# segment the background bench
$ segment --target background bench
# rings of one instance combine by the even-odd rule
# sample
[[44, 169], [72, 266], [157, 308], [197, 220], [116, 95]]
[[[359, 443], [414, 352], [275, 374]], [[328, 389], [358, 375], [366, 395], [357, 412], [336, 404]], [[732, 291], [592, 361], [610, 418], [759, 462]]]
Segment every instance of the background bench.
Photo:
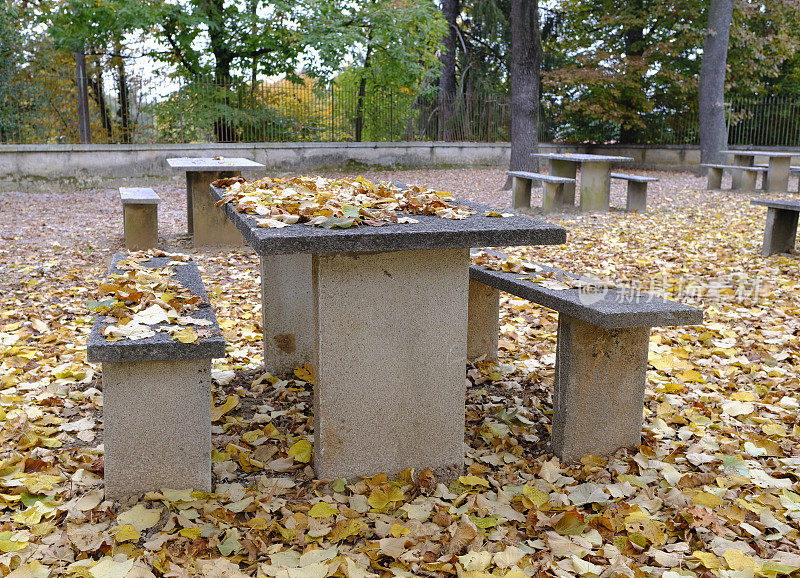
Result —
[[659, 178], [617, 173], [611, 173], [609, 178], [616, 179], [627, 180], [627, 190], [626, 211], [645, 213], [647, 201], [647, 187], [649, 182], [658, 182]]
[[[553, 452], [565, 462], [574, 462], [588, 454], [599, 455], [608, 454], [621, 447], [633, 447], [640, 444], [650, 328], [656, 326], [696, 325], [702, 323], [703, 315], [700, 309], [643, 293], [628, 290], [601, 288], [594, 292], [576, 288], [557, 290], [520, 278], [520, 274], [497, 271], [473, 263], [470, 267], [470, 283], [468, 329], [468, 353], [473, 359], [482, 355], [496, 360], [499, 330], [499, 290], [504, 291], [559, 312], [558, 324], [551, 441]], [[562, 276], [568, 273], [542, 265], [543, 272]], [[589, 279], [568, 275], [587, 283], [600, 283]]]
[[534, 181], [541, 181], [543, 185], [543, 192], [542, 211], [547, 212], [561, 209], [564, 205], [563, 196], [564, 184], [568, 183], [575, 184], [575, 179], [531, 172], [517, 171], [507, 171], [506, 174], [512, 177], [512, 208], [517, 209], [529, 209], [531, 205], [531, 189]]
[[721, 189], [723, 170], [736, 170], [741, 171], [742, 177], [741, 186], [741, 190], [748, 191], [752, 191], [756, 190], [756, 178], [759, 173], [766, 173], [768, 169], [763, 167], [753, 166], [728, 165], [716, 164], [706, 164], [704, 163], [699, 166], [706, 168], [708, 173], [707, 189]]
[[798, 215], [800, 211], [800, 203], [788, 201], [774, 200], [752, 200], [750, 204], [764, 206], [768, 208], [761, 254], [766, 257], [778, 253], [787, 253], [794, 247], [797, 233]]
[[[145, 339], [108, 342], [102, 332], [108, 324], [102, 316], [96, 316], [87, 345], [87, 361], [102, 364], [105, 481], [107, 498], [118, 499], [164, 488], [193, 488], [204, 491], [211, 491], [211, 359], [225, 357], [225, 343], [203, 286], [197, 266], [192, 261], [175, 267], [177, 279], [182, 285], [201, 297], [205, 304], [189, 315], [210, 322], [211, 337], [192, 343], [182, 343], [166, 332], [156, 332], [155, 336]], [[155, 258], [145, 264], [149, 267], [164, 267], [170, 262], [170, 258]], [[115, 265], [128, 255], [118, 254], [113, 257], [110, 273], [119, 273]]]
[[123, 187], [119, 189], [121, 201], [123, 208], [123, 219], [125, 247], [129, 250], [141, 250], [156, 247], [158, 243], [158, 205], [161, 198], [150, 188], [131, 188]]

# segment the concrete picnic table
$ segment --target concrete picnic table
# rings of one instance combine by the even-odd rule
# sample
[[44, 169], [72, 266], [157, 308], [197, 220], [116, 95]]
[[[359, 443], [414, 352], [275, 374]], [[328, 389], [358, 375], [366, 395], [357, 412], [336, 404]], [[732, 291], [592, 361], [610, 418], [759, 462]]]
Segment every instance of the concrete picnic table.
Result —
[[[231, 204], [222, 205], [225, 213], [261, 258], [262, 309], [266, 368], [276, 374], [288, 372], [296, 365], [311, 362], [314, 367], [315, 474], [321, 478], [353, 477], [384, 472], [391, 475], [408, 467], [429, 468], [448, 479], [460, 473], [464, 458], [465, 380], [470, 247], [562, 244], [567, 238], [563, 228], [529, 216], [489, 217], [486, 206], [463, 202], [477, 212], [464, 220], [410, 214], [418, 223], [355, 226], [348, 229], [327, 229], [298, 223], [281, 228], [258, 228], [257, 216], [238, 212]], [[224, 191], [211, 187], [212, 198], [220, 200]]]
[[[608, 211], [610, 202], [610, 169], [612, 163], [619, 163], [632, 162], [633, 158], [629, 157], [586, 154], [556, 153], [535, 153], [530, 156], [550, 159], [550, 175], [575, 179], [578, 165], [581, 169], [580, 210], [585, 211]], [[574, 205], [575, 193], [575, 184], [565, 184], [563, 192], [563, 204], [568, 205]]]
[[220, 210], [214, 207], [208, 194], [210, 183], [221, 178], [240, 176], [242, 170], [264, 168], [264, 165], [245, 158], [205, 157], [181, 157], [167, 159], [168, 165], [172, 168], [186, 171], [187, 232], [193, 239], [195, 246], [213, 246], [236, 245], [241, 243], [241, 234], [229, 223]]
[[[766, 190], [774, 192], [788, 192], [788, 188], [791, 159], [792, 156], [800, 156], [796, 153], [784, 151], [772, 151], [724, 150], [720, 153], [733, 155], [733, 165], [746, 166], [754, 166], [755, 156], [768, 156], [768, 168], [766, 178]], [[741, 171], [733, 171], [732, 180], [732, 189], [741, 189]]]

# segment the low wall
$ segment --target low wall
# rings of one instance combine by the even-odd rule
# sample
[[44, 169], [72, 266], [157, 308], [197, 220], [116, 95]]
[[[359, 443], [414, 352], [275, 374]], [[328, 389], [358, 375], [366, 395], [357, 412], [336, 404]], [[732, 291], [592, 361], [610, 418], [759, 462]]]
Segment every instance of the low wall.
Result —
[[[510, 143], [478, 143], [462, 142], [448, 143], [404, 142], [400, 143], [269, 143], [118, 145], [0, 145], [0, 191], [52, 191], [137, 185], [144, 186], [183, 181], [183, 173], [170, 169], [165, 162], [167, 158], [180, 156], [201, 157], [244, 157], [265, 164], [268, 170], [279, 174], [351, 166], [418, 168], [424, 167], [483, 166], [508, 167]], [[695, 170], [699, 162], [699, 148], [682, 146], [564, 145], [541, 144], [540, 151], [578, 152], [612, 154], [632, 157], [637, 160], [632, 167], [671, 170]]]

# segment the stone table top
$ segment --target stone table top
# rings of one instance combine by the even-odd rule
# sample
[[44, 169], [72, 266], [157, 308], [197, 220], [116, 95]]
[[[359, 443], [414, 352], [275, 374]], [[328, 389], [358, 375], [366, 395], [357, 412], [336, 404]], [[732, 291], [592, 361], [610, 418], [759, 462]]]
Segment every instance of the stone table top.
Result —
[[[221, 358], [225, 356], [225, 341], [221, 334], [213, 309], [208, 304], [208, 300], [198, 268], [194, 261], [176, 266], [176, 277], [179, 282], [191, 291], [202, 298], [205, 303], [188, 316], [208, 321], [212, 324], [201, 329], [211, 329], [211, 336], [193, 343], [182, 343], [166, 332], [157, 332], [153, 337], [136, 340], [126, 339], [110, 342], [103, 336], [102, 332], [108, 324], [101, 315], [96, 315], [87, 344], [87, 360], [94, 363], [108, 362], [155, 361], [190, 359]], [[143, 265], [154, 268], [166, 266], [170, 261], [170, 257], [152, 259]], [[128, 256], [124, 254], [115, 254], [113, 258], [110, 273], [122, 273], [116, 267], [117, 263]]]
[[546, 158], [556, 160], [572, 161], [577, 163], [592, 162], [631, 162], [635, 160], [630, 157], [586, 154], [560, 153], [532, 153], [532, 157]]
[[266, 168], [263, 164], [244, 158], [233, 157], [229, 158], [225, 157], [216, 158], [204, 157], [181, 157], [177, 158], [168, 158], [167, 163], [172, 168], [190, 171], [198, 171], [243, 170], [257, 168]]
[[[487, 217], [486, 213], [490, 208], [481, 204], [457, 201], [477, 212], [464, 220], [456, 220], [423, 215], [407, 215], [420, 222], [411, 224], [389, 224], [378, 227], [363, 225], [345, 229], [329, 229], [301, 224], [296, 224], [280, 228], [261, 228], [256, 225], [258, 216], [238, 212], [229, 202], [222, 206], [227, 216], [243, 235], [246, 242], [259, 254], [325, 253], [414, 250], [460, 248], [483, 246], [509, 246], [559, 244], [566, 242], [566, 229], [530, 216], [513, 213], [511, 217]], [[216, 202], [222, 198], [223, 190], [211, 186], [211, 196]]]
[[779, 157], [787, 157], [800, 156], [800, 153], [783, 151], [774, 151], [730, 150], [719, 151], [723, 154], [731, 154], [745, 156], [756, 156]]
[[791, 201], [779, 200], [758, 199], [756, 200], [751, 200], [751, 204], [755, 205], [766, 206], [766, 207], [800, 212], [800, 203]]

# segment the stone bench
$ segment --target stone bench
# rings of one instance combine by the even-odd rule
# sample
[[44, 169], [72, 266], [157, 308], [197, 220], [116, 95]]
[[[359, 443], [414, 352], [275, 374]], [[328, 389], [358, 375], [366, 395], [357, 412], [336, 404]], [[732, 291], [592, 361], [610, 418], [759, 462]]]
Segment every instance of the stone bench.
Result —
[[512, 177], [512, 209], [530, 209], [531, 201], [531, 188], [534, 181], [542, 181], [544, 190], [542, 206], [543, 211], [547, 212], [560, 209], [564, 206], [563, 197], [564, 185], [568, 183], [575, 184], [575, 179], [522, 171], [507, 171], [506, 174]]
[[[119, 499], [167, 487], [211, 491], [211, 359], [225, 357], [225, 343], [205, 291], [196, 265], [191, 261], [175, 266], [175, 279], [203, 300], [200, 307], [188, 315], [211, 324], [193, 328], [211, 336], [192, 343], [182, 343], [166, 332], [156, 332], [152, 338], [108, 342], [103, 332], [108, 323], [101, 314], [95, 318], [87, 346], [87, 361], [102, 364], [105, 484], [107, 498]], [[170, 258], [155, 258], [144, 264], [148, 267], [165, 267]], [[121, 273], [115, 266], [127, 256], [118, 254], [113, 257], [110, 273]]]
[[141, 250], [155, 247], [158, 243], [158, 205], [161, 198], [150, 188], [131, 188], [123, 187], [119, 189], [123, 210], [124, 237], [126, 250]]
[[628, 181], [627, 190], [626, 211], [645, 213], [647, 200], [647, 187], [649, 182], [658, 182], [659, 178], [618, 173], [611, 173], [609, 178], [624, 180]]
[[[585, 455], [610, 454], [619, 448], [638, 446], [641, 438], [650, 328], [656, 326], [696, 325], [702, 323], [703, 315], [700, 309], [631, 290], [602, 288], [597, 281], [570, 275], [588, 285], [594, 283], [595, 292], [590, 292], [580, 288], [552, 289], [532, 281], [520, 279], [520, 274], [497, 271], [473, 263], [470, 267], [468, 330], [468, 358], [474, 359], [484, 356], [492, 361], [497, 358], [499, 327], [499, 294], [501, 290], [557, 311], [558, 321], [551, 443], [552, 451], [565, 462], [576, 462]], [[541, 266], [542, 272], [556, 276], [569, 275], [557, 269]]]
[[797, 232], [798, 216], [800, 212], [800, 203], [788, 201], [774, 200], [752, 200], [750, 204], [768, 207], [768, 209], [761, 255], [766, 257], [778, 253], [788, 253], [794, 246]]
[[768, 169], [763, 167], [753, 166], [710, 164], [703, 163], [700, 166], [708, 169], [708, 174], [707, 189], [721, 189], [723, 170], [736, 170], [741, 171], [742, 176], [741, 185], [741, 190], [748, 191], [752, 191], [756, 190], [756, 178], [759, 173], [766, 173]]

